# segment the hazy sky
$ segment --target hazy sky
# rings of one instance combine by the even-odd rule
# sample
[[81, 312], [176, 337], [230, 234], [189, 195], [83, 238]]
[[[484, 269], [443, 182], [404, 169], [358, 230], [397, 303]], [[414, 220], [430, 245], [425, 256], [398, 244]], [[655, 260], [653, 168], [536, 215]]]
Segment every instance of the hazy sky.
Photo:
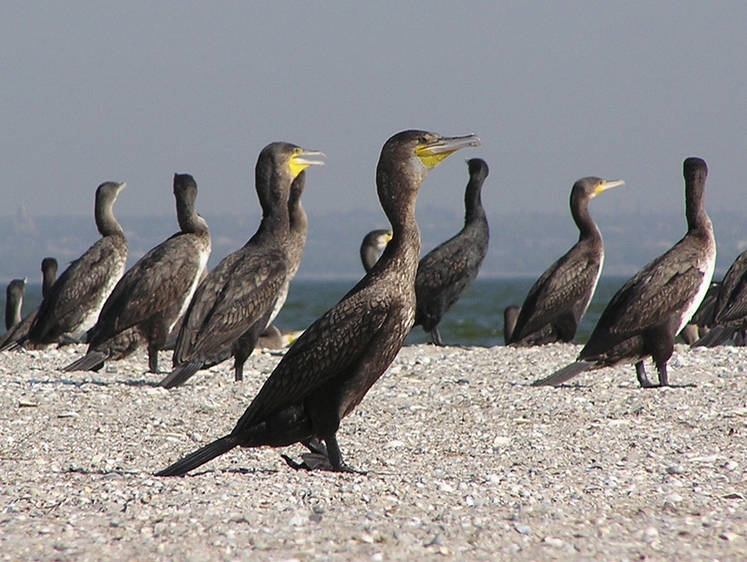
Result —
[[173, 213], [172, 173], [193, 173], [200, 187], [198, 211], [259, 214], [252, 176], [258, 152], [270, 141], [283, 140], [328, 153], [327, 167], [309, 170], [303, 204], [311, 212], [329, 208], [377, 207], [373, 177], [381, 145], [393, 132], [420, 127], [447, 135], [477, 133], [483, 140], [481, 148], [461, 151], [432, 172], [420, 194], [420, 205], [461, 206], [466, 176], [465, 157], [483, 156], [492, 168], [483, 199], [490, 215], [518, 210], [566, 208], [572, 182], [586, 174], [625, 180], [628, 186], [605, 195], [593, 204], [610, 209], [635, 210], [649, 205], [683, 209], [681, 161], [692, 154], [705, 158], [710, 166], [707, 208], [747, 211], [747, 31], [747, 3], [741, 2], [447, 2], [419, 1], [401, 2], [3, 2], [0, 8], [0, 182], [2, 215], [9, 216], [23, 204], [31, 215], [91, 213], [94, 188], [104, 180], [128, 181], [115, 208], [118, 215]]

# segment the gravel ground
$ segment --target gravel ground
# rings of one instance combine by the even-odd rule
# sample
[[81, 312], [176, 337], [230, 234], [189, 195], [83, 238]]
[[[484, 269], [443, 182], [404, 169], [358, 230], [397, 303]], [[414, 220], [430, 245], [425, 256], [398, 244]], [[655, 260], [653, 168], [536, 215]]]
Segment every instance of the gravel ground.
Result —
[[678, 345], [670, 364], [670, 379], [678, 388], [639, 390], [632, 365], [583, 374], [563, 388], [531, 388], [529, 382], [574, 359], [578, 346], [554, 345], [531, 349], [406, 347], [353, 414], [343, 421], [338, 437], [347, 462], [367, 475], [296, 471], [285, 465], [280, 452], [299, 458], [303, 448], [234, 450], [183, 478], [155, 478], [152, 473], [231, 429], [279, 357], [266, 352], [248, 360], [244, 383], [234, 384], [229, 363], [199, 373], [184, 387], [170, 392], [153, 386], [160, 378], [146, 373], [143, 353], [96, 373], [63, 373], [57, 370], [84, 352], [83, 346], [43, 352], [0, 353], [0, 560], [503, 560], [747, 560], [746, 466], [747, 398], [744, 381], [747, 349], [730, 347], [695, 351]]

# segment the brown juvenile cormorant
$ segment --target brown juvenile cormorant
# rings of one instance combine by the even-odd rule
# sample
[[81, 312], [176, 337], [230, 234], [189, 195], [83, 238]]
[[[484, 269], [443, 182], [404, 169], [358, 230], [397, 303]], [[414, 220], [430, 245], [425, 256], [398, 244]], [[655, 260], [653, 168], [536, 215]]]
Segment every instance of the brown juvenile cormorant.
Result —
[[570, 250], [551, 265], [532, 286], [522, 306], [514, 329], [507, 343], [516, 346], [531, 346], [559, 341], [571, 343], [576, 333], [578, 324], [588, 308], [596, 288], [602, 269], [604, 258], [603, 236], [589, 213], [588, 206], [591, 199], [607, 190], [625, 183], [619, 180], [609, 182], [597, 177], [586, 177], [576, 181], [571, 190], [570, 199], [571, 216], [579, 230], [579, 240]]
[[[479, 145], [478, 137], [445, 138], [423, 131], [405, 131], [392, 136], [382, 148], [376, 175], [379, 200], [392, 226], [393, 238], [374, 267], [341, 301], [312, 324], [291, 347], [267, 380], [232, 432], [159, 472], [159, 476], [181, 475], [236, 447], [286, 446], [299, 441], [318, 454], [326, 456], [332, 470], [349, 470], [343, 460], [335, 437], [340, 421], [354, 409], [396, 356], [412, 326], [415, 312], [414, 284], [419, 254], [420, 238], [415, 216], [415, 202], [418, 191], [429, 170], [459, 148]], [[318, 440], [326, 442], [325, 449]]]
[[[36, 306], [32, 311], [10, 330], [0, 338], [0, 351], [19, 348], [19, 342], [24, 341], [28, 335], [30, 329], [38, 314], [40, 306]], [[46, 297], [49, 291], [56, 280], [58, 268], [57, 260], [51, 257], [47, 257], [42, 260], [41, 266], [42, 276], [42, 298]]]
[[[704, 205], [704, 193], [707, 174], [706, 162], [699, 158], [686, 158], [683, 167], [688, 232], [674, 247], [648, 264], [617, 292], [606, 307], [588, 341], [575, 362], [545, 378], [534, 382], [533, 386], [562, 384], [584, 371], [625, 362], [635, 363], [638, 380], [642, 387], [668, 386], [667, 363], [672, 354], [675, 338], [700, 305], [709, 287], [715, 266], [716, 248], [712, 226]], [[643, 361], [648, 356], [652, 357], [659, 375], [659, 385], [651, 384], [646, 376]]]
[[463, 229], [453, 237], [436, 247], [420, 260], [415, 285], [417, 300], [415, 326], [420, 325], [431, 337], [433, 343], [440, 346], [444, 345], [437, 326], [446, 312], [453, 306], [476, 277], [487, 252], [489, 239], [489, 229], [487, 219], [481, 201], [481, 189], [489, 172], [487, 163], [483, 159], [475, 158], [467, 161], [470, 177], [465, 192], [465, 223]]
[[713, 309], [713, 318], [709, 325], [710, 330], [693, 344], [693, 347], [714, 347], [734, 337], [739, 344], [744, 342], [743, 334], [747, 328], [747, 250], [738, 256], [726, 273], [720, 285]]
[[274, 142], [265, 147], [260, 154], [255, 168], [256, 188], [263, 213], [262, 221], [255, 235], [239, 250], [224, 258], [199, 286], [186, 313], [177, 341], [173, 357], [173, 371], [159, 383], [162, 387], [171, 388], [182, 384], [201, 368], [215, 365], [233, 356], [235, 360], [235, 380], [242, 380], [244, 363], [253, 350], [259, 337], [266, 327], [290, 270], [290, 234], [288, 205], [292, 181], [309, 165], [322, 165], [322, 153], [306, 151], [290, 143]]
[[85, 356], [65, 367], [63, 371], [98, 370], [106, 360], [120, 360], [135, 351], [142, 341], [147, 345], [150, 372], [158, 372], [158, 350], [164, 346], [171, 329], [189, 303], [206, 267], [211, 248], [211, 242], [207, 223], [195, 210], [197, 184], [190, 174], [175, 174], [173, 184], [178, 222], [180, 230], [144, 255], [119, 281], [104, 305], [96, 324], [91, 330], [88, 337], [89, 347]]
[[369, 232], [363, 239], [360, 248], [360, 256], [365, 271], [369, 272], [377, 261], [392, 237], [392, 232], [387, 229], [379, 229]]
[[33, 346], [57, 343], [62, 338], [77, 341], [95, 324], [105, 301], [124, 272], [127, 255], [127, 243], [122, 229], [114, 216], [112, 209], [119, 192], [125, 187], [125, 183], [106, 182], [97, 187], [95, 205], [95, 222], [102, 237], [60, 275], [41, 304], [38, 315], [29, 332], [27, 342]]

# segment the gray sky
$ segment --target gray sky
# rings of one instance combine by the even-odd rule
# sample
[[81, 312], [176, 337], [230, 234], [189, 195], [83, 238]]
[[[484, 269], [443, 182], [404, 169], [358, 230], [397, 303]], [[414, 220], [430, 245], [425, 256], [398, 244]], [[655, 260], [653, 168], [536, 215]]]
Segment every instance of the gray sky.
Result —
[[309, 170], [303, 204], [309, 211], [377, 207], [373, 176], [381, 145], [392, 134], [405, 128], [422, 128], [448, 135], [477, 133], [484, 145], [454, 155], [431, 173], [420, 195], [420, 205], [461, 205], [466, 177], [465, 157], [483, 156], [492, 168], [483, 199], [492, 216], [513, 211], [566, 209], [572, 181], [587, 175], [626, 179], [627, 185], [593, 203], [609, 209], [636, 210], [649, 205], [683, 209], [681, 161], [692, 154], [705, 158], [710, 168], [707, 208], [746, 211], [747, 150], [747, 2], [727, 2], [439, 2], [418, 0], [405, 2], [63, 2], [55, 3], [3, 2], [0, 8], [0, 97], [3, 109], [0, 118], [0, 214], [10, 216], [23, 204], [31, 215], [91, 214], [94, 188], [104, 180], [128, 181], [115, 208], [118, 215], [173, 213], [172, 173], [193, 173], [201, 189], [197, 209], [203, 212], [259, 214], [253, 182], [254, 163], [262, 146], [281, 139], [328, 153], [327, 167]]

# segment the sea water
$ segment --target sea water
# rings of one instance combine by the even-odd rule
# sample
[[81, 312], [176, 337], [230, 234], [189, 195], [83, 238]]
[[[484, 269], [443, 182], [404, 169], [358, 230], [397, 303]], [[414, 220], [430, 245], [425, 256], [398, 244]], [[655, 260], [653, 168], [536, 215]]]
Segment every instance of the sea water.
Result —
[[[521, 305], [536, 277], [503, 279], [477, 279], [443, 318], [439, 326], [442, 339], [445, 344], [489, 347], [503, 344], [503, 309], [512, 304]], [[355, 284], [357, 280], [299, 280], [292, 281], [286, 303], [276, 319], [276, 326], [285, 331], [301, 331], [342, 298]], [[602, 311], [612, 296], [625, 282], [626, 277], [602, 277], [589, 309], [580, 324], [575, 340], [578, 344], [586, 342]], [[24, 315], [38, 305], [41, 299], [40, 284], [27, 284], [23, 310]], [[419, 327], [415, 327], [407, 339], [408, 344], [430, 342], [430, 337]], [[0, 297], [0, 310], [4, 310], [5, 290]]]

